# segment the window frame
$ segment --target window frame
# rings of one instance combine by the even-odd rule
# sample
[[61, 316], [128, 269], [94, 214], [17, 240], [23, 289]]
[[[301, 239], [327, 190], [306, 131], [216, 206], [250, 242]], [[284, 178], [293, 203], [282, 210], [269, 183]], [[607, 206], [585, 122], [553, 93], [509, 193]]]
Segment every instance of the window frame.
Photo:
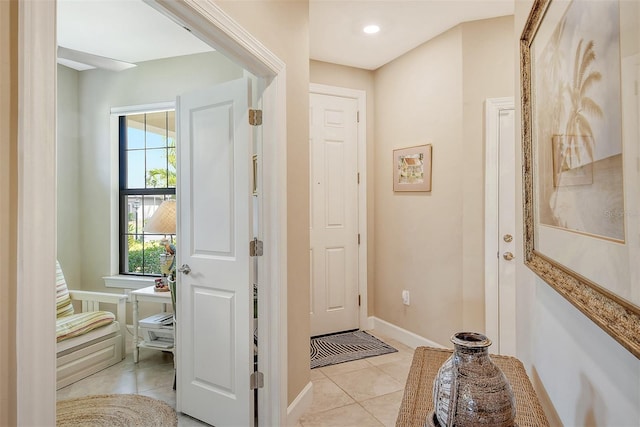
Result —
[[[144, 273], [144, 248], [143, 252], [143, 272], [128, 272], [128, 238], [130, 234], [128, 230], [129, 215], [128, 202], [128, 196], [139, 196], [143, 198], [147, 196], [162, 196], [164, 200], [176, 198], [176, 186], [169, 188], [169, 176], [167, 176], [167, 187], [128, 188], [127, 183], [128, 178], [127, 135], [127, 116], [168, 112], [176, 112], [175, 103], [167, 103], [156, 106], [143, 106], [130, 108], [112, 109], [112, 113], [115, 117], [117, 130], [117, 186], [116, 190], [117, 200], [117, 256], [118, 274], [130, 277], [150, 278], [161, 277], [161, 273]], [[138, 150], [145, 151], [158, 148], [148, 148], [145, 143], [145, 147]], [[176, 234], [167, 235], [174, 241]], [[174, 147], [177, 151], [177, 135], [176, 135]], [[177, 134], [177, 117], [174, 126]], [[144, 242], [145, 231], [141, 231], [142, 237]], [[146, 154], [145, 156], [145, 178], [146, 174]], [[157, 233], [148, 233], [153, 236]], [[167, 158], [167, 171], [169, 170]], [[171, 146], [164, 147], [168, 150]]]

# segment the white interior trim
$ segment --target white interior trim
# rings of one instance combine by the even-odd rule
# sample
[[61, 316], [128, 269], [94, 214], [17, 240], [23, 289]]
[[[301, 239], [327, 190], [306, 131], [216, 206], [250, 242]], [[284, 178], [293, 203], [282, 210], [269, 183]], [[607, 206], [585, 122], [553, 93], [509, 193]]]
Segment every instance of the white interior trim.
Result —
[[287, 172], [286, 161], [287, 157], [286, 118], [286, 69], [283, 67], [272, 81], [262, 80], [266, 87], [262, 94], [262, 107], [265, 112], [273, 111], [274, 117], [263, 117], [262, 184], [263, 203], [262, 210], [262, 229], [265, 254], [258, 262], [263, 277], [262, 292], [259, 296], [259, 305], [270, 307], [270, 310], [263, 310], [262, 320], [259, 324], [259, 347], [266, 351], [268, 357], [260, 359], [259, 366], [265, 376], [265, 385], [263, 393], [259, 393], [260, 416], [265, 425], [279, 425], [286, 420], [286, 409], [288, 401], [288, 357], [287, 330], [288, 320], [287, 297]]
[[359, 308], [359, 327], [362, 329], [367, 329], [368, 321], [368, 307], [367, 303], [368, 299], [367, 294], [368, 287], [367, 272], [367, 244], [368, 240], [367, 229], [367, 168], [366, 103], [366, 92], [363, 90], [359, 90], [313, 83], [310, 83], [310, 93], [355, 99], [357, 101], [359, 114], [359, 121], [357, 125], [357, 165], [360, 176], [360, 183], [358, 186], [358, 231], [360, 235], [360, 244], [358, 248], [358, 289], [361, 299], [361, 304]]
[[486, 148], [485, 163], [485, 301], [485, 334], [494, 341], [495, 348], [500, 349], [500, 315], [498, 279], [499, 274], [497, 254], [499, 250], [498, 229], [499, 224], [498, 193], [499, 165], [498, 161], [499, 139], [499, 119], [501, 110], [514, 110], [514, 97], [505, 97], [503, 98], [488, 98], [485, 103], [485, 144]]
[[55, 141], [56, 117], [56, 29], [55, 25], [56, 3], [19, 0], [18, 5], [18, 74], [17, 82], [19, 110], [18, 120], [17, 209], [17, 267], [16, 346], [17, 424], [26, 426], [55, 425], [56, 395], [55, 291], [54, 287], [56, 248], [56, 164]]
[[115, 115], [127, 115], [141, 113], [150, 113], [167, 111], [171, 110], [175, 110], [175, 100], [173, 101], [168, 101], [156, 103], [139, 105], [130, 106], [112, 107], [110, 110], [110, 114]]
[[313, 383], [310, 381], [296, 397], [293, 401], [289, 406], [287, 410], [287, 426], [294, 426], [298, 425], [298, 422], [301, 417], [311, 406], [313, 398]]
[[428, 346], [438, 348], [447, 348], [442, 345], [393, 324], [376, 317], [371, 317], [370, 321], [373, 325], [373, 331], [395, 340], [414, 349], [420, 346]]
[[[18, 368], [17, 416], [19, 425], [55, 425], [55, 330], [53, 322], [46, 321], [55, 317], [55, 289], [50, 286], [54, 277], [56, 216], [55, 212], [56, 46], [56, 3], [19, 0], [19, 100], [21, 108], [19, 127], [19, 205], [18, 262], [17, 347]], [[286, 87], [285, 64], [221, 10], [212, 0], [148, 0], [149, 4], [191, 29], [193, 33], [260, 78], [264, 79], [263, 108], [266, 112], [263, 123], [264, 153], [264, 238], [267, 251], [264, 258], [263, 290], [269, 302], [269, 317], [260, 322], [262, 357], [265, 386], [261, 395], [260, 418], [265, 425], [281, 425], [287, 416], [287, 364], [286, 189]], [[50, 354], [50, 358], [42, 358], [42, 354]]]
[[148, 4], [173, 19], [203, 41], [207, 43], [236, 63], [259, 77], [274, 77], [285, 69], [285, 64], [259, 41], [237, 23], [211, 0], [142, 0]]
[[105, 287], [109, 288], [130, 289], [141, 289], [147, 287], [152, 286], [156, 283], [154, 281], [155, 277], [151, 276], [118, 275], [109, 276], [103, 277]]

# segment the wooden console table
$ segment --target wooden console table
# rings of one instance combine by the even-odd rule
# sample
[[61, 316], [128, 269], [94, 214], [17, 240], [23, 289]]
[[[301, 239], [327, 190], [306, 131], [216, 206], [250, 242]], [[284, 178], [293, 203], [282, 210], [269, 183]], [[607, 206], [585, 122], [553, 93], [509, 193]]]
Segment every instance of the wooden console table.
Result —
[[[452, 355], [452, 350], [440, 349], [428, 347], [418, 347], [415, 351], [412, 363], [407, 380], [404, 394], [396, 424], [396, 427], [422, 427], [429, 424], [426, 421], [428, 415], [433, 409], [433, 381], [440, 367]], [[504, 373], [511, 385], [516, 401], [516, 422], [519, 427], [548, 427], [549, 425], [532, 385], [521, 362], [514, 357], [491, 355], [491, 359]]]

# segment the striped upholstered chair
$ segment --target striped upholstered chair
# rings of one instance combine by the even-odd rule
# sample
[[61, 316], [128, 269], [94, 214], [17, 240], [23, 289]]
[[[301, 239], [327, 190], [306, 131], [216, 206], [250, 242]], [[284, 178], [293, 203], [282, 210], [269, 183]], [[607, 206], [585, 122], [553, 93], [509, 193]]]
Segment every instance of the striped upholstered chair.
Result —
[[[122, 360], [125, 354], [125, 344], [123, 332], [126, 326], [125, 321], [126, 295], [122, 295], [96, 292], [68, 290], [66, 282], [60, 265], [56, 262], [56, 327], [57, 349], [57, 389], [61, 388], [97, 372]], [[100, 303], [116, 306], [113, 312], [100, 310]], [[73, 301], [79, 301], [75, 309]]]

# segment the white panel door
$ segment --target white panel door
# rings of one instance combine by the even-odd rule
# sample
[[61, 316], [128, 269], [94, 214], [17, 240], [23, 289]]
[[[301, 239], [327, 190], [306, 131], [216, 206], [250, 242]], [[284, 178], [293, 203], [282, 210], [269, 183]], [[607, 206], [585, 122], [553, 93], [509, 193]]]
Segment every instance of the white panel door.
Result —
[[178, 378], [177, 389], [178, 406], [182, 412], [215, 426], [253, 426], [253, 395], [248, 386], [253, 364], [253, 338], [250, 326], [252, 300], [249, 249], [251, 224], [250, 201], [251, 144], [248, 120], [249, 82], [244, 78], [178, 97], [179, 118], [178, 187], [179, 225], [177, 237], [179, 265], [188, 265], [191, 272], [179, 274], [177, 325], [178, 354], [177, 359]]
[[515, 307], [516, 297], [516, 262], [512, 257], [516, 248], [515, 225], [515, 132], [514, 124], [515, 114], [513, 109], [504, 109], [499, 112], [499, 179], [498, 206], [498, 240], [499, 254], [498, 258], [499, 336], [498, 347], [494, 350], [506, 355], [516, 355], [516, 327], [515, 323], [516, 317]]
[[310, 200], [311, 324], [311, 336], [358, 328], [358, 216], [357, 159], [357, 99], [310, 93]]
[[515, 233], [515, 184], [516, 180], [515, 159], [515, 150], [514, 105], [513, 98], [495, 98], [487, 100], [485, 113], [486, 119], [485, 236], [485, 314], [486, 334], [493, 341], [492, 352], [500, 354], [515, 355], [516, 347], [515, 327], [516, 321], [516, 311], [515, 250], [519, 244], [519, 237]]

